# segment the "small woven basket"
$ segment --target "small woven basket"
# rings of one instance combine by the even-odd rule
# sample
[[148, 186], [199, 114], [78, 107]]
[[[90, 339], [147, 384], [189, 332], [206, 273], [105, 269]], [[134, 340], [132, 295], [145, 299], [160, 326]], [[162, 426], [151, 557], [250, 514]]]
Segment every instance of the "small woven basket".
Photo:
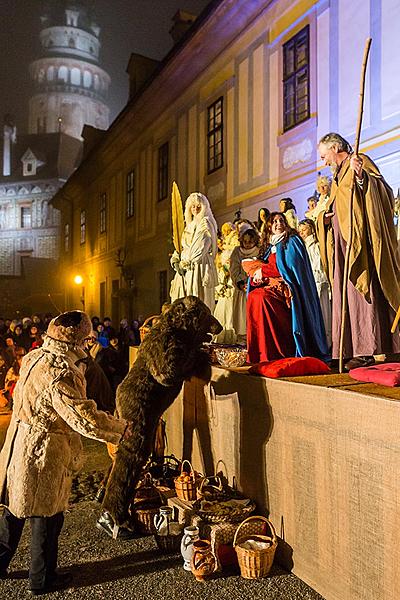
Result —
[[[174, 479], [175, 489], [177, 495], [181, 500], [190, 501], [196, 500], [197, 489], [200, 479], [199, 477], [191, 476], [189, 474], [190, 480], [188, 481], [182, 481], [178, 477]], [[184, 472], [184, 464], [187, 463], [190, 468], [190, 472], [193, 473], [194, 472], [191, 464], [188, 460], [183, 460], [181, 467], [181, 476]]]
[[[268, 519], [262, 516], [251, 516], [241, 523], [237, 529], [233, 541], [233, 545], [237, 554], [239, 564], [242, 577], [248, 579], [256, 579], [264, 577], [268, 574], [272, 566], [277, 545], [277, 539], [274, 527]], [[251, 520], [259, 520], [264, 522], [268, 525], [271, 532], [271, 536], [253, 534], [244, 536], [238, 538], [239, 532], [242, 526]], [[243, 544], [249, 540], [253, 540], [270, 544], [269, 547], [262, 549], [252, 549], [244, 548]]]
[[153, 323], [151, 322], [155, 319], [159, 319], [160, 315], [154, 315], [149, 317], [144, 321], [144, 323], [139, 327], [139, 331], [140, 341], [142, 342], [147, 334], [151, 331], [151, 328]]
[[143, 535], [151, 535], [156, 533], [156, 529], [154, 523], [154, 516], [159, 514], [159, 507], [155, 507], [153, 508], [134, 509], [133, 514], [134, 525], [137, 532]]
[[162, 552], [169, 553], [174, 553], [180, 551], [180, 546], [183, 535], [182, 532], [177, 535], [160, 535], [156, 533], [154, 535], [158, 547]]

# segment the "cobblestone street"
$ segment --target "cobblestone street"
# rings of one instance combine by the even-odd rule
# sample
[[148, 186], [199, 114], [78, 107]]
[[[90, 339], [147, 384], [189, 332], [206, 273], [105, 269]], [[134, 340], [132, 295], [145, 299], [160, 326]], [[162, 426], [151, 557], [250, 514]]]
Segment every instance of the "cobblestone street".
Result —
[[[60, 539], [59, 560], [60, 568], [71, 570], [74, 581], [69, 589], [49, 594], [45, 597], [80, 599], [103, 598], [110, 600], [136, 599], [141, 600], [167, 599], [185, 600], [189, 597], [201, 600], [216, 597], [222, 600], [322, 600], [322, 597], [293, 575], [274, 566], [269, 578], [257, 581], [248, 581], [233, 573], [219, 575], [205, 583], [197, 582], [190, 572], [183, 571], [181, 554], [165, 555], [160, 553], [152, 536], [125, 541], [112, 540], [94, 526], [101, 507], [94, 501], [80, 501], [83, 495], [93, 496], [94, 485], [109, 464], [109, 460], [104, 444], [84, 439], [86, 458], [84, 470], [72, 489], [76, 502], [66, 514], [65, 523]], [[30, 536], [29, 525], [26, 525], [18, 551], [10, 567], [10, 578], [0, 582], [0, 598], [11, 600], [28, 596], [27, 570], [29, 562], [29, 546]], [[5, 425], [8, 421], [7, 417], [0, 415], [0, 434], [4, 437]]]

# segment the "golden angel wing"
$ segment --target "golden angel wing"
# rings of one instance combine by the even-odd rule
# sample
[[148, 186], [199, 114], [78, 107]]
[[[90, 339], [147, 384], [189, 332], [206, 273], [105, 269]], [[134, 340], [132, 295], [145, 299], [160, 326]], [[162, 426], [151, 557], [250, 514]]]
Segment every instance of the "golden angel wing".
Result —
[[181, 243], [184, 226], [184, 219], [182, 203], [181, 197], [178, 186], [174, 180], [172, 187], [171, 203], [172, 207], [172, 220], [173, 242], [176, 251], [180, 254], [182, 249]]

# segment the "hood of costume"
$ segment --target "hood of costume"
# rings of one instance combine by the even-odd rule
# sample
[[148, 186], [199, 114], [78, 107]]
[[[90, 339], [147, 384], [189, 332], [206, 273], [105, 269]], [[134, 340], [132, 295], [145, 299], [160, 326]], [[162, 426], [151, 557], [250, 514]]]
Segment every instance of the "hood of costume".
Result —
[[85, 364], [86, 354], [79, 345], [87, 334], [87, 316], [68, 314], [72, 317], [53, 319], [42, 347], [28, 353], [22, 360], [19, 379], [14, 391], [14, 404], [12, 417], [7, 433], [6, 440], [0, 455], [0, 502], [6, 504], [14, 515], [21, 518], [33, 516], [51, 516], [67, 508], [73, 477], [82, 465], [83, 454], [80, 434], [94, 439], [119, 443], [127, 423], [98, 410], [94, 401], [86, 399]]
[[292, 235], [286, 238], [278, 240], [276, 244], [269, 244], [262, 259], [267, 261], [272, 252], [276, 251], [276, 265], [291, 293], [292, 330], [296, 348], [296, 356], [313, 356], [326, 361], [331, 358], [327, 346], [325, 329], [321, 309], [314, 277], [306, 248], [300, 237], [296, 235]]
[[[349, 278], [355, 288], [370, 302], [370, 287], [373, 271], [375, 267], [384, 296], [396, 312], [400, 304], [400, 251], [393, 222], [394, 200], [392, 191], [371, 159], [365, 155], [359, 154], [363, 161], [363, 190], [356, 184], [354, 188], [353, 203], [353, 237], [351, 246], [349, 266]], [[349, 190], [353, 172], [350, 166], [350, 156], [345, 159], [333, 179], [330, 198], [326, 208], [327, 213], [334, 209], [337, 215], [341, 234], [347, 243], [349, 230], [348, 211], [350, 195]], [[331, 225], [326, 226], [323, 221], [324, 213], [319, 213], [317, 224], [317, 230], [323, 264], [332, 284], [333, 281], [334, 257], [333, 231]]]

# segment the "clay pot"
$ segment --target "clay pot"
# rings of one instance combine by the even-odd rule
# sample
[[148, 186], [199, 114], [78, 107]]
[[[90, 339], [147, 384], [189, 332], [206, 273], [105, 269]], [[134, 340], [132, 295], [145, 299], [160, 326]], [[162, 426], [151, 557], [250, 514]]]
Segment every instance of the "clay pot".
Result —
[[181, 544], [181, 553], [184, 560], [183, 568], [187, 571], [191, 571], [191, 558], [192, 560], [194, 550], [193, 547], [194, 542], [199, 541], [199, 528], [195, 526], [189, 526], [184, 529], [184, 533]]
[[193, 543], [193, 555], [191, 561], [191, 570], [197, 581], [202, 581], [213, 573], [215, 569], [215, 558], [212, 552], [210, 542], [207, 540], [198, 540]]

